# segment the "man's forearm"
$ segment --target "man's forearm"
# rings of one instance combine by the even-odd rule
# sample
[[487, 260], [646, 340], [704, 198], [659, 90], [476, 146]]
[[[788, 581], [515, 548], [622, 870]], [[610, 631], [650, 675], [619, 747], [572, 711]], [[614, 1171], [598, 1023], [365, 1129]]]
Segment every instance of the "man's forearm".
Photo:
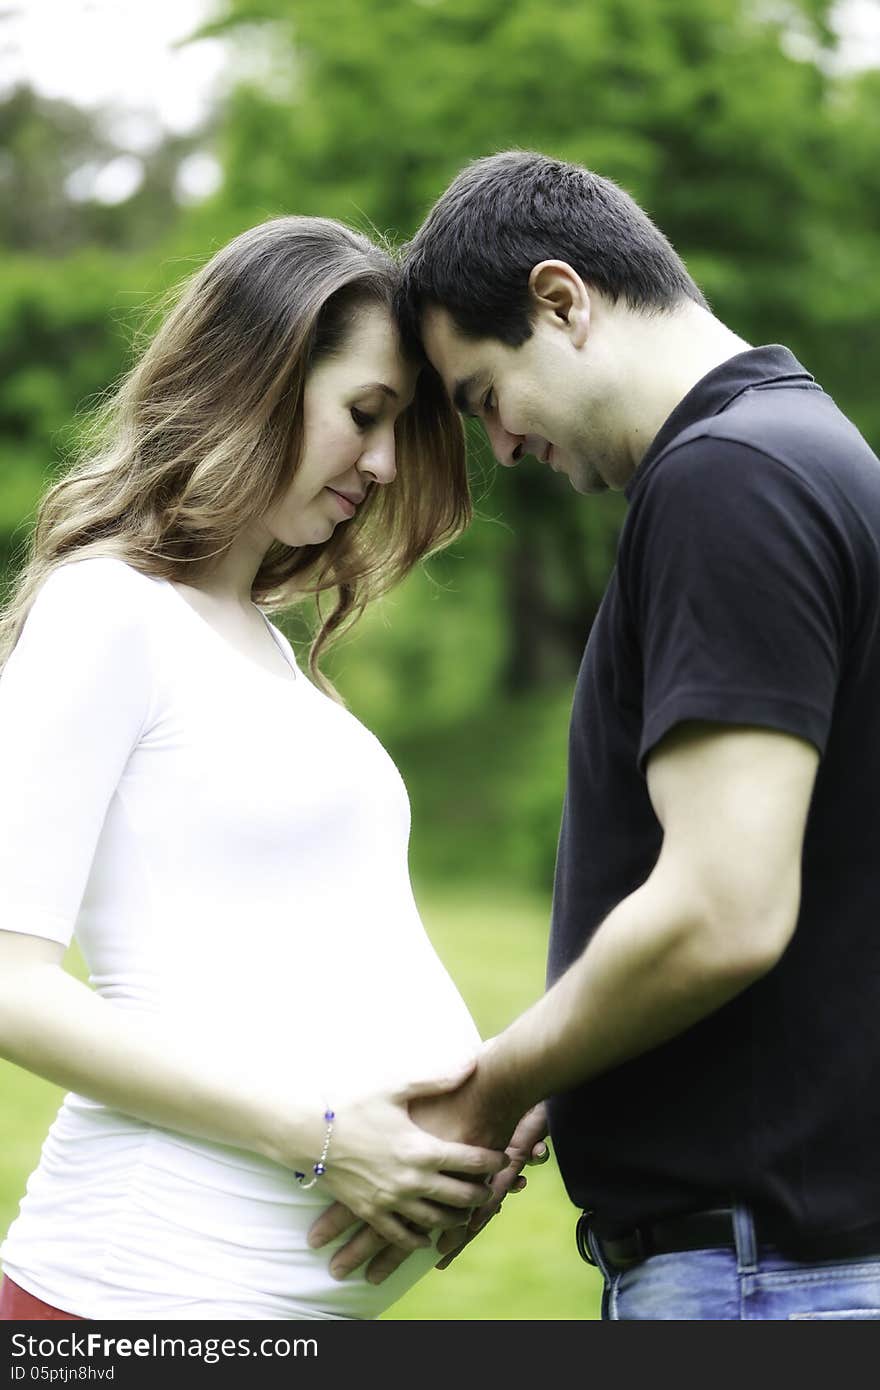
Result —
[[502, 1097], [508, 1111], [522, 1113], [539, 1100], [571, 1088], [675, 1036], [720, 1007], [768, 969], [773, 962], [721, 949], [719, 943], [735, 926], [707, 925], [696, 912], [683, 907], [681, 901], [649, 881], [611, 911], [579, 958], [541, 999], [487, 1045], [478, 1069], [487, 1093]]

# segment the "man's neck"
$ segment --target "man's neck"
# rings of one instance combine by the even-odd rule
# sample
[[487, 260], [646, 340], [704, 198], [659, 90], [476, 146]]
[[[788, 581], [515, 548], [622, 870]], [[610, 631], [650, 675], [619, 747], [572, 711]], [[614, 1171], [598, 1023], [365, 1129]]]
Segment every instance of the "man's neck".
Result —
[[689, 300], [683, 307], [672, 312], [648, 316], [627, 311], [626, 344], [624, 353], [625, 411], [624, 435], [634, 471], [638, 467], [647, 450], [668, 417], [699, 380], [730, 358], [749, 349], [751, 345], [730, 330], [719, 319]]

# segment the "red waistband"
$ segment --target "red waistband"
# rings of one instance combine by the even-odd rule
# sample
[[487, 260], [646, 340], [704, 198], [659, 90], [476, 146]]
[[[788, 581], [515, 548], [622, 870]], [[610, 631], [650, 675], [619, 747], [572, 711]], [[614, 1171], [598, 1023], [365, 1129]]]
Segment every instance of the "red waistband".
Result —
[[73, 1314], [62, 1311], [42, 1301], [19, 1287], [8, 1276], [4, 1276], [0, 1285], [0, 1320], [84, 1320]]

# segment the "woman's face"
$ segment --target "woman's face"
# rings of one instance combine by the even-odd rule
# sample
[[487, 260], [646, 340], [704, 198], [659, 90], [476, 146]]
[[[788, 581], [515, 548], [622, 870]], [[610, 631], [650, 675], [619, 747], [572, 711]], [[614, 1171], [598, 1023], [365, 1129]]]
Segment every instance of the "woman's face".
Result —
[[395, 478], [395, 421], [413, 400], [417, 370], [401, 356], [397, 328], [390, 314], [379, 305], [362, 308], [352, 323], [341, 351], [318, 362], [307, 377], [304, 393], [304, 441], [300, 464], [287, 492], [264, 519], [273, 538], [288, 546], [319, 544], [353, 516], [371, 488], [388, 484]]

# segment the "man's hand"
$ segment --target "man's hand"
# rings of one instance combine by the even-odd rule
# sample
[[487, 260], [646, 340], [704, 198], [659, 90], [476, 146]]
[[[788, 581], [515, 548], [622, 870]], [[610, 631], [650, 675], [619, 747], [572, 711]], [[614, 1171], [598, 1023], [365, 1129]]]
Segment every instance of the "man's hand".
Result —
[[[498, 1211], [505, 1197], [512, 1191], [521, 1191], [527, 1183], [521, 1172], [525, 1164], [541, 1164], [549, 1159], [549, 1150], [543, 1140], [547, 1132], [546, 1114], [543, 1102], [532, 1109], [520, 1120], [505, 1151], [509, 1159], [508, 1166], [495, 1176], [487, 1186], [486, 1202], [471, 1210], [469, 1221], [444, 1231], [438, 1243], [438, 1250], [444, 1257], [436, 1267], [444, 1270]], [[333, 1277], [341, 1279], [369, 1261], [366, 1276], [369, 1283], [379, 1284], [389, 1277], [408, 1256], [408, 1252], [388, 1244], [383, 1237], [370, 1227], [362, 1224], [345, 1245], [335, 1252], [329, 1268]], [[313, 1225], [309, 1233], [309, 1245], [318, 1248], [337, 1238], [357, 1222], [358, 1217], [342, 1204], [336, 1203], [325, 1211]]]
[[[510, 1193], [524, 1190], [527, 1181], [521, 1172], [526, 1165], [542, 1164], [550, 1158], [550, 1151], [544, 1140], [548, 1131], [545, 1105], [541, 1102], [522, 1117], [506, 1149], [510, 1165], [492, 1178], [489, 1186], [492, 1195], [489, 1200], [473, 1210], [466, 1225], [446, 1229], [438, 1241], [438, 1250], [444, 1257], [435, 1267], [440, 1270], [446, 1269], [461, 1252], [499, 1211], [505, 1197]], [[388, 1275], [383, 1272], [390, 1259], [384, 1253], [370, 1264], [367, 1276], [372, 1282], [379, 1282]], [[379, 1274], [382, 1278], [372, 1279], [373, 1273]], [[394, 1247], [389, 1247], [389, 1257]]]

